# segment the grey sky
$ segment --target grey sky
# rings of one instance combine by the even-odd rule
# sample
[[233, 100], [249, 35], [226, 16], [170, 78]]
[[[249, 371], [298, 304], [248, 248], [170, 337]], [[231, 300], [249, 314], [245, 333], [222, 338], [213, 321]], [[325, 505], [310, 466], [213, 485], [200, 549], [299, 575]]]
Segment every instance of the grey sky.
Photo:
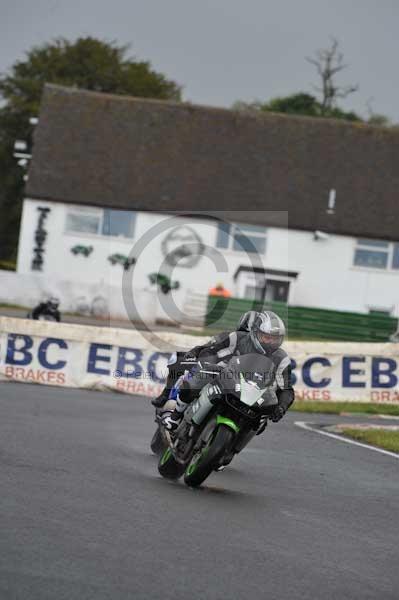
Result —
[[31, 47], [61, 36], [73, 39], [80, 35], [89, 35], [132, 45], [131, 54], [151, 62], [153, 67], [184, 86], [184, 99], [197, 103], [228, 107], [236, 100], [268, 99], [277, 95], [284, 95], [301, 90], [312, 92], [312, 86], [317, 80], [314, 68], [305, 61], [305, 57], [328, 45], [330, 35], [337, 37], [349, 67], [337, 78], [340, 83], [358, 83], [360, 89], [342, 104], [367, 116], [366, 102], [371, 98], [374, 112], [382, 113], [399, 123], [399, 91], [397, 69], [399, 50], [399, 0], [134, 0], [0, 0], [0, 71], [4, 72]]

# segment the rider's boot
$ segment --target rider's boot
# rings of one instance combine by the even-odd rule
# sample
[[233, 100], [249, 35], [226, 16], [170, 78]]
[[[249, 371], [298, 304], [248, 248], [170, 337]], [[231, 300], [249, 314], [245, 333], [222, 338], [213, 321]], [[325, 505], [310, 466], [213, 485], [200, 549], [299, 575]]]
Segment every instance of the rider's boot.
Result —
[[184, 413], [180, 412], [176, 410], [170, 411], [164, 411], [162, 414], [162, 424], [167, 430], [172, 432], [176, 430], [179, 426], [182, 420]]
[[173, 432], [178, 428], [183, 418], [186, 409], [188, 405], [187, 403], [181, 400], [180, 395], [178, 395], [176, 401], [176, 405], [174, 410], [172, 411], [167, 410], [162, 413], [162, 423], [166, 429]]
[[156, 408], [162, 408], [168, 400], [170, 391], [168, 388], [165, 388], [158, 397], [155, 398], [151, 400], [151, 404]]

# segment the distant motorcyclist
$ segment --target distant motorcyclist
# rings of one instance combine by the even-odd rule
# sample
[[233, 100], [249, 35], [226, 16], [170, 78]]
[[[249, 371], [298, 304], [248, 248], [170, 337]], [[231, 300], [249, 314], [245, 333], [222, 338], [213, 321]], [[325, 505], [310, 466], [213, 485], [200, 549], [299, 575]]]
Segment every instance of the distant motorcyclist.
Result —
[[271, 311], [265, 311], [254, 314], [244, 315], [241, 321], [247, 330], [240, 330], [229, 333], [223, 333], [213, 338], [208, 344], [196, 348], [196, 357], [199, 361], [199, 370], [190, 378], [184, 377], [178, 392], [175, 411], [166, 411], [162, 417], [162, 423], [170, 431], [177, 429], [187, 407], [199, 394], [202, 388], [208, 383], [215, 379], [216, 372], [212, 370], [212, 363], [223, 367], [234, 356], [255, 353], [263, 354], [269, 357], [273, 363], [274, 367], [273, 377], [278, 403], [272, 410], [270, 417], [275, 422], [279, 421], [294, 401], [294, 392], [291, 379], [291, 361], [285, 351], [280, 348], [285, 336], [285, 326], [280, 317]]
[[46, 302], [42, 302], [37, 305], [27, 317], [36, 320], [46, 320], [60, 322], [61, 320], [61, 314], [59, 310], [59, 305], [60, 303], [57, 297], [52, 297]]

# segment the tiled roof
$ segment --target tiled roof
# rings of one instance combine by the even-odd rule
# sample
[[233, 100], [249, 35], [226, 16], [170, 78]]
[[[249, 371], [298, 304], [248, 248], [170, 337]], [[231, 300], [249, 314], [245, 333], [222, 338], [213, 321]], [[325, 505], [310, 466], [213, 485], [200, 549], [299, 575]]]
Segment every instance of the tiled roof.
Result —
[[[138, 210], [165, 211], [244, 211], [242, 221], [284, 225], [284, 218], [261, 211], [288, 211], [288, 224], [290, 228], [331, 232], [357, 236], [399, 240], [399, 231], [397, 223], [399, 184], [399, 132], [392, 130], [333, 120], [270, 114], [250, 115], [228, 110], [112, 95], [47, 85], [44, 92], [38, 126], [35, 132], [33, 156], [27, 188], [27, 197], [64, 202]], [[336, 189], [335, 214], [326, 214], [330, 189]]]

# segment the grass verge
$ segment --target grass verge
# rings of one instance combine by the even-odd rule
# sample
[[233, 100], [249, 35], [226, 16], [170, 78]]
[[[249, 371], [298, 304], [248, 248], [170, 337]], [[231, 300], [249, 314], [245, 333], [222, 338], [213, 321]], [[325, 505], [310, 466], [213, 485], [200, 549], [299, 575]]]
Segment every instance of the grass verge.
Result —
[[19, 305], [4, 303], [0, 303], [0, 310], [1, 308], [8, 309], [15, 309], [28, 310], [26, 307]]
[[359, 441], [373, 445], [390, 451], [399, 453], [399, 431], [389, 431], [382, 429], [365, 430], [348, 428], [344, 428], [340, 431], [345, 435]]
[[15, 261], [5, 260], [0, 260], [0, 270], [16, 271], [16, 263]]
[[292, 410], [300, 412], [309, 413], [340, 414], [346, 412], [351, 413], [374, 414], [381, 414], [395, 416], [399, 416], [399, 405], [368, 403], [346, 402], [328, 402], [306, 401], [297, 401], [292, 405]]

